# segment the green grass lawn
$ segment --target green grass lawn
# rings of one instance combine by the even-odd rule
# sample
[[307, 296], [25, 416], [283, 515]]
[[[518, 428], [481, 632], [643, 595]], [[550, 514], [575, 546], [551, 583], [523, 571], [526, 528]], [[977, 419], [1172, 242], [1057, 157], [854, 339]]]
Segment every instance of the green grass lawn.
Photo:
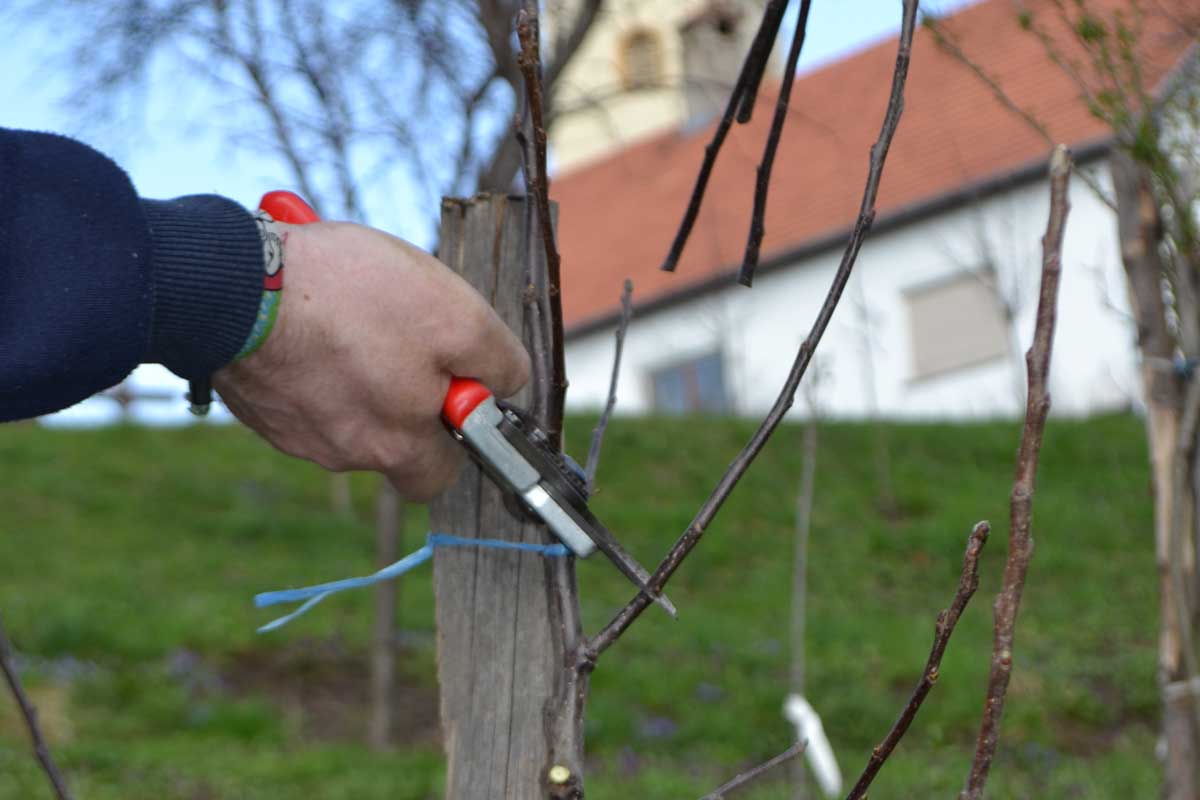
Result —
[[[381, 754], [363, 748], [365, 649], [370, 623], [370, 593], [340, 595], [273, 635], [257, 636], [254, 628], [273, 615], [250, 604], [255, 592], [368, 572], [372, 562], [371, 477], [353, 478], [360, 521], [330, 512], [327, 479], [317, 468], [281, 457], [240, 428], [118, 429], [76, 432], [0, 426], [0, 614], [19, 651], [54, 744], [80, 799], [440, 798], [443, 770], [437, 738], [430, 571], [423, 567], [402, 580], [401, 739], [394, 751]], [[847, 423], [822, 426], [810, 559], [807, 695], [820, 714], [849, 782], [903, 705], [926, 659], [936, 616], [953, 595], [967, 534], [978, 519], [990, 519], [994, 532], [981, 563], [982, 585], [951, 641], [936, 689], [870, 794], [876, 798], [952, 797], [968, 770], [990, 653], [990, 610], [1007, 544], [1007, 501], [1019, 427], [1002, 424], [889, 426], [897, 519], [881, 515], [871, 428]], [[1035, 552], [1018, 632], [1015, 668], [990, 798], [1133, 798], [1157, 795], [1155, 656], [1157, 613], [1148, 473], [1140, 420], [1115, 416], [1082, 422], [1050, 421], [1035, 501]], [[696, 798], [745, 767], [788, 747], [792, 731], [780, 714], [790, 669], [789, 618], [794, 497], [801, 467], [800, 427], [783, 427], [722, 511], [705, 539], [670, 585], [680, 620], [651, 611], [602, 660], [593, 678], [587, 718], [588, 798]], [[617, 419], [611, 426], [593, 509], [647, 565], [668, 548], [751, 430], [746, 421]], [[28, 752], [11, 700], [0, 692], [0, 799], [50, 797]], [[585, 623], [593, 633], [630, 595], [623, 578], [597, 557], [579, 568]], [[570, 421], [571, 451], [583, 455], [592, 420]], [[409, 513], [409, 543], [415, 548], [427, 528], [423, 508]], [[787, 797], [782, 775], [747, 797]]]

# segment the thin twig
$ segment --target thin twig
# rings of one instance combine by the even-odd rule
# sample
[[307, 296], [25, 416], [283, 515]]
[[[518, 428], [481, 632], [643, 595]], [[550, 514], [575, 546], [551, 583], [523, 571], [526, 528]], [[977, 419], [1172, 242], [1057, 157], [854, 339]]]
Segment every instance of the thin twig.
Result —
[[965, 788], [960, 794], [960, 800], [977, 800], [981, 797], [998, 741], [999, 726], [1012, 669], [1015, 626], [1028, 566], [1032, 556], [1034, 544], [1031, 531], [1032, 507], [1038, 458], [1050, 404], [1047, 382], [1055, 324], [1063, 237], [1069, 206], [1067, 195], [1072, 164], [1066, 146], [1058, 145], [1050, 158], [1050, 211], [1043, 246], [1042, 275], [1033, 341], [1026, 355], [1028, 386], [1026, 411], [1010, 502], [1010, 539], [1002, 586], [994, 604], [994, 639], [990, 673], [976, 752]]
[[[305, 160], [289, 124], [286, 112], [272, 87], [267, 65], [260, 55], [266, 51], [260, 20], [254, 15], [250, 16], [252, 40], [248, 47], [240, 47], [230, 27], [229, 10], [225, 4], [217, 4], [216, 35], [213, 44], [219, 52], [238, 63], [254, 87], [256, 101], [269, 118], [274, 138], [275, 147], [287, 162], [298, 185], [306, 200], [321, 217], [325, 216], [320, 196], [315, 190]], [[250, 10], [256, 10], [256, 5], [251, 3]]]
[[50, 782], [58, 800], [68, 800], [72, 797], [65, 780], [55, 764], [47, 745], [39, 724], [36, 709], [25, 692], [12, 660], [13, 649], [5, 633], [2, 625], [0, 625], [0, 669], [3, 673], [7, 684], [22, 714], [36, 756]]
[[560, 267], [561, 262], [556, 243], [548, 196], [547, 151], [547, 133], [544, 120], [544, 106], [539, 43], [540, 38], [536, 3], [528, 3], [518, 14], [517, 34], [521, 45], [518, 65], [524, 80], [534, 155], [534, 168], [526, 171], [526, 193], [535, 199], [546, 263], [550, 357], [550, 394], [543, 423], [547, 435], [555, 448], [561, 445], [562, 419], [566, 388]]
[[758, 90], [779, 30], [788, 1], [777, 3], [769, 2], [765, 9], [761, 23], [745, 59], [743, 70], [750, 70], [745, 74], [746, 79], [739, 97], [736, 119], [739, 124], [746, 124], [751, 121]]
[[772, 407], [752, 437], [728, 468], [708, 498], [647, 583], [652, 591], [634, 597], [591, 642], [587, 660], [594, 662], [595, 658], [614, 643], [651, 602], [650, 595], [660, 592], [671, 576], [700, 540], [723, 504], [793, 404], [797, 388], [809, 365], [849, 279], [863, 242], [874, 220], [876, 199], [888, 151], [902, 113], [904, 91], [919, 0], [904, 0], [903, 17], [889, 101], [878, 139], [871, 148], [869, 169], [863, 193], [859, 214], [826, 297], [808, 336], [800, 346], [786, 381]]
[[962, 613], [979, 585], [978, 562], [991, 528], [985, 520], [975, 525], [968, 539], [961, 573], [956, 593], [949, 607], [939, 613], [932, 647], [922, 675], [902, 712], [882, 742], [873, 751], [863, 772], [848, 795], [846, 800], [860, 800], [865, 797], [871, 783], [912, 723], [919, 709], [939, 678], [941, 661], [951, 636]]
[[[328, 63], [330, 47], [325, 34], [326, 26], [321, 18], [308, 21], [304, 28], [312, 33], [312, 38], [306, 42], [297, 23], [298, 14], [293, 7], [292, 0], [281, 0], [279, 17], [285, 41], [291, 46], [298, 71], [304, 78], [323, 113], [318, 118], [319, 134], [330, 150], [333, 171], [342, 194], [342, 209], [350, 220], [364, 222], [364, 216], [350, 157], [351, 133], [356, 129], [346, 94], [340, 87], [329, 85], [338, 74], [335, 70], [324, 71], [315, 63], [309, 52], [314, 52]], [[319, 5], [314, 7], [319, 15], [322, 10]]]
[[632, 314], [632, 297], [633, 285], [631, 280], [625, 279], [621, 299], [621, 314], [615, 334], [615, 348], [613, 364], [606, 404], [596, 426], [593, 431], [585, 468], [586, 485], [589, 495], [593, 493], [603, 439], [617, 400], [617, 389], [624, 342]]
[[[565, 69], [577, 54], [603, 5], [603, 0], [586, 0], [578, 6], [574, 21], [569, 28], [564, 25], [555, 25], [560, 35], [552, 50], [553, 60], [545, 66], [543, 74], [543, 86], [546, 91], [552, 93]], [[565, 8], [565, 3], [558, 8]]]
[[803, 753], [807, 746], [807, 742], [799, 742], [794, 744], [785, 751], [765, 762], [742, 773], [699, 800], [722, 800], [730, 794], [751, 784], [773, 769], [787, 762]]
[[549, 300], [546, 282], [546, 272], [539, 258], [540, 250], [537, 241], [536, 203], [532, 198], [537, 181], [536, 173], [537, 161], [533, 145], [533, 126], [529, 88], [527, 84], [521, 94], [521, 106], [515, 121], [515, 139], [519, 148], [521, 171], [526, 189], [525, 199], [522, 204], [523, 218], [522, 228], [523, 246], [526, 258], [524, 301], [527, 312], [526, 322], [530, 330], [529, 342], [531, 359], [531, 390], [530, 411], [540, 425], [545, 426], [551, 394], [551, 381], [552, 362], [549, 328], [547, 324]]
[[[531, 391], [530, 410], [536, 420], [544, 427], [547, 408], [551, 391], [549, 330], [546, 324], [548, 299], [545, 289], [545, 275], [538, 258], [539, 249], [536, 243], [535, 205], [527, 193], [522, 204], [523, 221], [522, 225], [523, 246], [527, 261], [525, 275], [524, 301], [527, 312], [526, 323], [530, 328], [529, 344], [531, 363]], [[525, 127], [530, 126], [527, 112], [517, 118], [516, 138], [520, 151], [521, 168], [527, 188], [530, 184], [533, 157], [530, 153], [530, 137], [526, 135]]]
[[474, 91], [469, 94], [464, 93], [462, 99], [464, 110], [463, 138], [458, 155], [455, 160], [456, 166], [454, 176], [450, 184], [453, 191], [457, 191], [473, 168], [475, 159], [474, 149], [476, 140], [470, 133], [475, 115], [485, 100], [495, 80], [501, 77], [499, 70], [494, 69], [478, 84]]
[[802, 0], [781, 86], [777, 99], [775, 112], [761, 161], [756, 171], [756, 185], [750, 231], [738, 279], [745, 286], [752, 285], [754, 272], [758, 262], [760, 249], [765, 230], [765, 213], [772, 169], [783, 127], [788, 115], [788, 105], [798, 63], [805, 39], [811, 0]]
[[[524, 0], [517, 16], [517, 31], [521, 49], [517, 60], [524, 87], [518, 139], [526, 188], [523, 240], [529, 257], [526, 305], [534, 338], [534, 409], [539, 411], [538, 420], [556, 448], [560, 446], [566, 379], [562, 329], [559, 262], [549, 205], [544, 110], [545, 89], [539, 51], [538, 0]], [[543, 718], [547, 758], [550, 764], [565, 765], [575, 770], [566, 783], [555, 783], [546, 796], [556, 798], [583, 797], [582, 774], [584, 715], [589, 679], [586, 671], [573, 668], [572, 660], [587, 647], [579, 607], [574, 559], [543, 559], [550, 627], [555, 633], [555, 649], [566, 656], [560, 670], [553, 670], [554, 691], [547, 701], [548, 712]], [[577, 45], [595, 17], [599, 0], [586, 0], [571, 36]], [[541, 232], [545, 263], [540, 262], [533, 216], [535, 209]], [[560, 68], [572, 52], [556, 53]], [[535, 380], [540, 366], [542, 381]]]
[[737, 114], [740, 121], [749, 121], [751, 107], [786, 6], [786, 0], [769, 0], [763, 13], [762, 22], [744, 62], [725, 109], [708, 145], [685, 213], [669, 251], [661, 267], [664, 271], [674, 271], [693, 228], [717, 157]]

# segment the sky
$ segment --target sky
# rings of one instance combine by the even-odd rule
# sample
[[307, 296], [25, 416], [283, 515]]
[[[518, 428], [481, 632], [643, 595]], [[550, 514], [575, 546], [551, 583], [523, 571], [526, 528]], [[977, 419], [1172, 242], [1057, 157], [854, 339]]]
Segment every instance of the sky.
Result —
[[[809, 24], [798, 69], [802, 73], [892, 36], [898, 31], [901, 8], [901, 0], [814, 0], [810, 11]], [[975, 4], [979, 0], [923, 0], [919, 5], [920, 13], [941, 16], [968, 5]], [[783, 32], [777, 52], [782, 62], [794, 25], [799, 3], [791, 2], [781, 28]]]
[[[257, 157], [231, 145], [227, 119], [216, 119], [219, 98], [189, 88], [183, 105], [174, 85], [179, 76], [175, 70], [160, 70], [133, 122], [124, 128], [88, 126], [64, 101], [71, 88], [71, 76], [49, 58], [57, 39], [55, 31], [20, 23], [20, 36], [13, 34], [19, 24], [12, 13], [0, 13], [0, 76], [0, 126], [50, 131], [80, 138], [122, 165], [142, 196], [162, 198], [197, 193], [219, 193], [251, 207], [266, 190], [289, 186], [287, 168], [268, 152]], [[814, 0], [799, 70], [808, 71], [895, 34], [900, 18], [900, 0]], [[373, 215], [372, 221], [396, 234], [428, 246], [432, 217], [400, 203], [389, 216]], [[52, 424], [89, 424], [111, 418], [113, 408], [105, 401], [95, 401], [56, 416]], [[139, 419], [160, 425], [189, 421], [180, 402], [148, 404], [137, 412]], [[135, 384], [158, 387], [180, 387], [180, 383], [160, 368], [142, 367], [135, 374]], [[944, 15], [974, 0], [929, 0], [922, 4], [922, 10]], [[782, 64], [799, 4], [793, 1], [783, 23], [778, 63]], [[406, 194], [400, 186], [391, 196], [403, 198]]]

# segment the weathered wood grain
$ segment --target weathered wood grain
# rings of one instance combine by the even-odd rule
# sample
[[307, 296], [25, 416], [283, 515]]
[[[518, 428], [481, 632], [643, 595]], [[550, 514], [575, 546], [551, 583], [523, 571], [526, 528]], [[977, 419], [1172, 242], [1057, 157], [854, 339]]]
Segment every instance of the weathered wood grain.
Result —
[[[547, 783], [550, 766], [565, 765], [576, 782], [582, 774], [582, 702], [573, 657], [580, 635], [574, 573], [570, 559], [488, 549], [442, 548], [435, 553], [434, 566], [441, 715], [448, 761], [447, 797], [462, 800], [489, 798], [519, 799], [572, 796]], [[539, 239], [522, 236], [523, 199], [481, 194], [469, 199], [443, 200], [440, 253], [442, 260], [487, 297], [503, 320], [516, 332], [525, 337], [525, 242]], [[501, 491], [470, 464], [455, 485], [431, 505], [431, 524], [434, 531], [466, 536], [532, 542], [552, 541], [545, 527], [514, 518], [504, 505]], [[524, 391], [513, 400], [522, 406], [529, 400]]]

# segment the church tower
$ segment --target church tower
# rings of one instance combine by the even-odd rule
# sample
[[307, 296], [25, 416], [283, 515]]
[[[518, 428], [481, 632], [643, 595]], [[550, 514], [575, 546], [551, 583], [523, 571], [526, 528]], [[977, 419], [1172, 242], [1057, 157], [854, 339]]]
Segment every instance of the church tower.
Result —
[[[609, 0], [597, 16], [589, 35], [559, 81], [555, 99], [558, 118], [549, 136], [554, 171], [564, 173], [606, 156], [639, 139], [669, 129], [694, 127], [705, 124], [721, 112], [761, 19], [763, 0]], [[546, 4], [547, 47], [553, 47], [558, 19], [574, 19], [578, 0]]]

